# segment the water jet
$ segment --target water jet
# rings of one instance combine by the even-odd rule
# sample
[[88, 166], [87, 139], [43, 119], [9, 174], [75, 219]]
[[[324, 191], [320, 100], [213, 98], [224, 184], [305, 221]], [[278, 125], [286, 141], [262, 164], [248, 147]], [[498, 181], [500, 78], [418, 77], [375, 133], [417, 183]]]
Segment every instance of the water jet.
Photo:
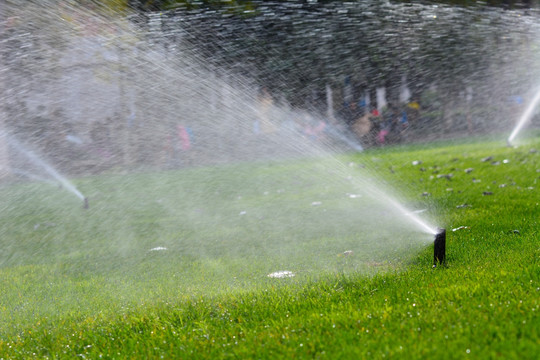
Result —
[[60, 189], [64, 188], [86, 203], [84, 195], [78, 190], [74, 184], [69, 181], [66, 177], [62, 175], [51, 165], [43, 159], [35, 152], [25, 146], [13, 136], [6, 134], [7, 142], [14, 150], [18, 154], [22, 155], [23, 161], [28, 166], [38, 172], [42, 172], [44, 176], [33, 174], [32, 171], [18, 172], [30, 178], [51, 182], [47, 177], [51, 177], [56, 182], [57, 182]]
[[520, 118], [517, 124], [510, 135], [507, 140], [507, 145], [511, 148], [513, 145], [513, 141], [524, 126], [528, 122], [532, 116], [535, 109], [537, 105], [540, 101], [540, 90], [538, 90], [536, 94]]

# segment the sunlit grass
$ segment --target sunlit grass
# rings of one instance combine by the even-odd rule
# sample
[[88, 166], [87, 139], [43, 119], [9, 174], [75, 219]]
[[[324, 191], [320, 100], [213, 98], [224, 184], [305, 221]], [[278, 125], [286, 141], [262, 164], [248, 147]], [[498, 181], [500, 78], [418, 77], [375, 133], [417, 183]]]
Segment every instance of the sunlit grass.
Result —
[[[0, 190], [3, 197], [0, 313], [0, 358], [50, 357], [123, 358], [233, 358], [358, 358], [392, 356], [406, 358], [535, 358], [539, 348], [540, 251], [538, 243], [540, 160], [540, 141], [533, 140], [515, 150], [497, 142], [484, 142], [391, 148], [343, 157], [343, 163], [372, 172], [403, 193], [404, 202], [435, 216], [438, 226], [448, 228], [447, 267], [432, 269], [432, 248], [404, 237], [404, 245], [389, 253], [384, 245], [374, 246], [355, 220], [339, 217], [355, 209], [338, 200], [346, 187], [317, 181], [314, 162], [292, 162], [275, 166], [238, 165], [235, 169], [207, 168], [160, 174], [141, 174], [129, 177], [113, 176], [77, 180], [77, 185], [91, 200], [90, 210], [83, 210], [79, 200], [49, 185], [30, 184], [5, 186]], [[391, 219], [383, 218], [378, 236], [396, 236]], [[295, 270], [296, 277], [272, 280], [265, 275], [276, 270]], [[251, 178], [240, 184], [237, 173], [249, 173]], [[344, 257], [343, 250], [370, 249]], [[329, 211], [322, 212], [313, 202], [320, 201]], [[310, 226], [287, 221], [304, 219]], [[215, 179], [200, 187], [200, 179]], [[278, 238], [283, 241], [275, 246], [269, 240]], [[289, 172], [295, 176], [277, 176]]]

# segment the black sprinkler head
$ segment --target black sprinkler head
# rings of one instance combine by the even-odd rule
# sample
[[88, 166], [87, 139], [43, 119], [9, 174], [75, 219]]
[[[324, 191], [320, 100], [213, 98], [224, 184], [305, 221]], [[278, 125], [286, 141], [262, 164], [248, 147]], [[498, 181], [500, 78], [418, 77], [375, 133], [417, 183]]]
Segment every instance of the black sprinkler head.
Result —
[[83, 208], [86, 209], [90, 208], [89, 207], [88, 199], [89, 198], [85, 197], [84, 200]]
[[435, 235], [434, 246], [434, 264], [433, 266], [435, 267], [440, 264], [440, 265], [444, 265], [445, 264], [446, 250], [446, 229], [438, 229], [438, 233]]

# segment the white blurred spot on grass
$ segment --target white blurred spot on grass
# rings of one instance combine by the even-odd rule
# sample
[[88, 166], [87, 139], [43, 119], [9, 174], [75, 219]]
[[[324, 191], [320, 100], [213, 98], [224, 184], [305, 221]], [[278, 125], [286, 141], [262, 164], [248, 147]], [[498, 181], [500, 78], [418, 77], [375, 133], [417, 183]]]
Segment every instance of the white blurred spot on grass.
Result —
[[283, 271], [279, 271], [271, 273], [267, 275], [270, 278], [285, 278], [294, 277], [295, 275], [294, 273], [290, 271], [285, 270]]
[[148, 251], [163, 251], [168, 249], [165, 247], [158, 246], [158, 247], [153, 248]]

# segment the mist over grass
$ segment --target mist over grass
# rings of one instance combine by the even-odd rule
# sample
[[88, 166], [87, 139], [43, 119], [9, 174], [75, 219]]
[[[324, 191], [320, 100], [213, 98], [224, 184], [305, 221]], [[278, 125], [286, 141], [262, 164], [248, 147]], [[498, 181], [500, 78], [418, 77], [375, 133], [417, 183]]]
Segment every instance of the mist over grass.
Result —
[[[369, 275], [401, 268], [433, 238], [424, 233], [398, 209], [378, 198], [374, 190], [388, 188], [384, 183], [366, 185], [371, 177], [382, 181], [372, 169], [379, 158], [343, 156], [336, 158], [328, 155], [315, 158], [247, 163], [125, 175], [103, 175], [73, 180], [91, 203], [88, 210], [83, 209], [81, 201], [63, 188], [35, 182], [6, 184], [0, 190], [4, 208], [1, 215], [3, 224], [0, 263], [12, 290], [4, 293], [4, 313], [12, 326], [16, 327], [38, 317], [58, 319], [74, 312], [90, 316], [100, 313], [112, 313], [144, 303], [159, 302], [166, 299], [258, 290], [269, 283], [268, 274], [279, 271], [291, 271], [298, 284], [332, 275], [358, 273]], [[423, 200], [417, 193], [406, 194], [411, 208], [422, 207]]]
[[[377, 208], [371, 199], [348, 197], [349, 181], [322, 181], [318, 166], [328, 171], [327, 159], [227, 166], [125, 176], [100, 176], [75, 180], [79, 188], [92, 200], [87, 211], [76, 197], [51, 185], [34, 183], [3, 185], [1, 272], [2, 276], [0, 353], [15, 357], [44, 356], [130, 357], [230, 357], [237, 356], [271, 358], [277, 356], [324, 357], [390, 355], [414, 358], [443, 355], [456, 359], [474, 353], [477, 357], [534, 358], [538, 343], [538, 260], [537, 237], [539, 197], [536, 190], [540, 168], [539, 141], [531, 138], [517, 148], [508, 148], [500, 141], [389, 148], [345, 156], [341, 160], [353, 172], [367, 169], [378, 172], [389, 187], [399, 187], [406, 203], [436, 215], [437, 225], [448, 229], [447, 268], [432, 269], [432, 248], [414, 232], [377, 213], [380, 222], [362, 223], [357, 199]], [[268, 272], [290, 270], [297, 276], [283, 279], [267, 278]]]

